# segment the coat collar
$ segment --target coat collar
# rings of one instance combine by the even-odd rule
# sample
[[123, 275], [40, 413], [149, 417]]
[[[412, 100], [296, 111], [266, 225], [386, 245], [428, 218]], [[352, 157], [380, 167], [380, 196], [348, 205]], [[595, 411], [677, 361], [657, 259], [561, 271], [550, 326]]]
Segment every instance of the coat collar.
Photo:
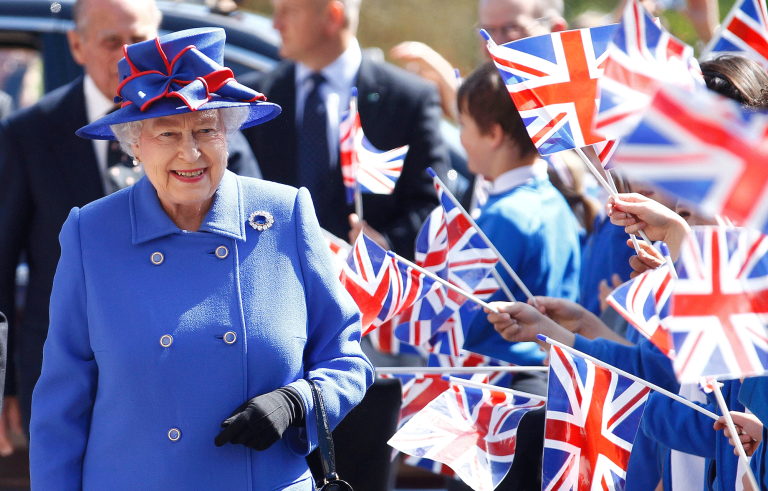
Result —
[[[214, 201], [198, 232], [209, 232], [242, 241], [246, 241], [245, 226], [245, 218], [241, 185], [235, 174], [226, 170], [214, 197]], [[129, 203], [131, 214], [133, 244], [138, 244], [164, 236], [182, 232], [163, 211], [156, 190], [145, 176], [140, 181], [130, 188]]]

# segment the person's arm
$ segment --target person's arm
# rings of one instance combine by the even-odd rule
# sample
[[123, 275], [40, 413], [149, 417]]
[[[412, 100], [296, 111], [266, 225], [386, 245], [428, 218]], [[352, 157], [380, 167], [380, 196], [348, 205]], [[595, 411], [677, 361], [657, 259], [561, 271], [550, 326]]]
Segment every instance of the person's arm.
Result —
[[[657, 441], [662, 445], [675, 450], [710, 459], [715, 459], [717, 450], [716, 433], [712, 425], [712, 419], [695, 410], [660, 393], [652, 392], [649, 397], [640, 424], [641, 429], [648, 437]], [[693, 403], [711, 410], [716, 410], [716, 407], [695, 402]]]
[[768, 376], [762, 376], [758, 377], [753, 377], [745, 378], [740, 389], [738, 396], [739, 401], [755, 415], [764, 425], [768, 425]]
[[494, 302], [490, 304], [501, 313], [496, 314], [487, 310], [488, 319], [503, 338], [509, 341], [538, 341], [543, 348], [549, 346], [537, 338], [539, 333], [584, 353], [676, 393], [679, 389], [671, 361], [649, 341], [643, 340], [638, 345], [628, 346], [604, 339], [590, 340], [569, 331], [541, 313], [534, 307], [522, 302]]
[[55, 277], [51, 296], [49, 333], [44, 347], [42, 371], [33, 395], [30, 431], [30, 469], [32, 489], [82, 490], [83, 461], [88, 442], [90, 422], [97, 389], [98, 369], [90, 343], [87, 314], [86, 283], [83, 266], [79, 224], [79, 208], [73, 208], [60, 233], [61, 255]]
[[17, 139], [13, 133], [8, 118], [0, 123], [0, 180], [2, 187], [0, 194], [0, 311], [6, 314], [8, 323], [8, 338], [4, 393], [5, 397], [4, 412], [0, 412], [0, 455], [10, 455], [13, 451], [8, 430], [12, 428], [15, 432], [23, 433], [22, 429], [20, 409], [17, 398], [16, 365], [13, 354], [15, 350], [15, 330], [16, 308], [15, 303], [16, 281], [16, 272], [21, 251], [26, 248], [32, 221], [32, 202], [27, 175], [27, 165]]
[[[303, 360], [306, 378], [311, 378], [318, 384], [326, 407], [331, 428], [335, 427], [348, 412], [361, 401], [367, 389], [373, 382], [373, 367], [362, 351], [359, 343], [361, 336], [360, 310], [338, 280], [330, 250], [326, 246], [307, 190], [302, 188], [297, 195], [294, 212], [296, 217], [298, 248], [308, 314], [307, 337]], [[299, 454], [306, 455], [317, 443], [317, 431], [314, 404], [308, 383], [304, 379], [288, 384], [301, 395], [304, 405], [305, 428], [290, 427], [284, 435], [292, 449]]]
[[637, 235], [642, 229], [652, 241], [661, 240], [668, 244], [673, 261], [677, 259], [683, 239], [690, 229], [687, 223], [676, 213], [657, 201], [635, 193], [620, 194], [618, 200], [611, 197], [606, 205], [606, 211], [613, 224], [625, 227], [627, 234]]
[[580, 335], [588, 339], [604, 338], [622, 344], [629, 345], [633, 344], [612, 330], [595, 315], [577, 303], [564, 299], [537, 296], [538, 310], [572, 333]]

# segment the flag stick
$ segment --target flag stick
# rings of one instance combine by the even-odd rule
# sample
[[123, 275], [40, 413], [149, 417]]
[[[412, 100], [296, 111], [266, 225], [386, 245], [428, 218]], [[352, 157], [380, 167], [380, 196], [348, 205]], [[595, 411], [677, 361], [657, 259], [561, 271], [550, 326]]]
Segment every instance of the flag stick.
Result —
[[750, 466], [750, 462], [747, 457], [738, 433], [735, 428], [735, 426], [729, 410], [725, 402], [720, 389], [720, 383], [716, 381], [712, 382], [713, 390], [719, 406], [725, 418], [727, 426], [736, 443], [736, 448], [740, 458], [745, 466], [748, 478], [754, 490], [760, 489], [757, 484], [756, 480]]
[[[591, 172], [598, 180], [603, 187], [614, 199], [618, 200], [619, 198], [618, 193], [612, 189], [608, 182], [600, 173], [588, 157], [583, 152], [580, 148], [574, 148]], [[653, 244], [643, 230], [639, 230], [639, 234], [647, 244], [653, 247]], [[671, 260], [671, 258], [664, 258], [671, 271], [674, 269], [674, 265]], [[633, 241], [636, 250], [636, 252], [639, 246]]]
[[431, 168], [427, 168], [427, 172], [441, 185], [445, 193], [453, 203], [461, 212], [464, 216], [474, 228], [478, 234], [495, 254], [506, 271], [512, 278], [517, 285], [524, 293], [528, 299], [532, 301], [537, 308], [538, 304], [530, 291], [525, 285], [509, 264], [492, 243], [472, 218], [439, 178]]
[[354, 193], [355, 207], [355, 211], [360, 221], [363, 221], [363, 208], [361, 186], [356, 176], [355, 181], [355, 188]]
[[375, 367], [376, 374], [389, 374], [393, 375], [404, 374], [467, 374], [501, 372], [509, 372], [513, 373], [520, 372], [525, 372], [548, 371], [548, 367], [544, 366], [484, 366], [480, 367]]
[[456, 385], [461, 385], [472, 388], [483, 389], [512, 394], [512, 395], [546, 402], [547, 398], [544, 396], [536, 395], [511, 389], [475, 382], [460, 378], [454, 377], [450, 377], [449, 382]]
[[491, 271], [491, 273], [499, 285], [502, 290], [510, 301], [515, 301], [515, 297], [511, 292], [494, 267]]
[[537, 336], [541, 341], [546, 342], [592, 362], [596, 365], [611, 370], [624, 376], [649, 388], [665, 395], [715, 420], [720, 419], [716, 414], [701, 407], [676, 394], [670, 392], [637, 376], [631, 374], [570, 347], [541, 334]]
[[[606, 174], [608, 178], [607, 180], [611, 187], [614, 193], [618, 194], [618, 190], [615, 182], [615, 178], [612, 173], [609, 169], [604, 169]], [[637, 254], [641, 253], [640, 252], [639, 242], [638, 244], [637, 237], [633, 234], [629, 234], [634, 248]]]
[[450, 289], [483, 307], [493, 312], [498, 314], [499, 311], [474, 295], [452, 284], [429, 271], [402, 257], [391, 251], [386, 251], [389, 256], [438, 282]]

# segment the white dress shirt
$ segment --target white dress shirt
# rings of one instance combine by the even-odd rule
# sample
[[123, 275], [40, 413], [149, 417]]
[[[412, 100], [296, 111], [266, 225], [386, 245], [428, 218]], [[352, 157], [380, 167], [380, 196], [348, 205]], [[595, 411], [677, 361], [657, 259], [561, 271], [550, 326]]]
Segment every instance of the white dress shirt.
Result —
[[[362, 59], [362, 51], [356, 38], [352, 38], [348, 48], [335, 60], [319, 71], [325, 78], [326, 82], [321, 88], [321, 95], [325, 102], [328, 118], [328, 129], [327, 134], [331, 168], [337, 166], [339, 142], [339, 124], [342, 116], [349, 108], [351, 90], [355, 83]], [[297, 62], [295, 73], [296, 99], [296, 120], [297, 130], [301, 131], [305, 101], [313, 86], [310, 76], [315, 72], [301, 62]]]
[[[107, 114], [115, 107], [115, 103], [109, 99], [100, 91], [91, 77], [86, 74], [84, 78], [84, 93], [87, 119], [89, 124], [99, 119]], [[109, 140], [92, 140], [96, 158], [100, 171], [104, 191], [106, 195], [111, 186], [107, 176], [107, 155]]]
[[541, 177], [547, 174], [548, 163], [544, 160], [539, 158], [534, 164], [513, 169], [498, 176], [492, 183], [488, 191], [490, 195], [497, 195], [505, 193], [514, 188], [534, 180], [536, 178]]

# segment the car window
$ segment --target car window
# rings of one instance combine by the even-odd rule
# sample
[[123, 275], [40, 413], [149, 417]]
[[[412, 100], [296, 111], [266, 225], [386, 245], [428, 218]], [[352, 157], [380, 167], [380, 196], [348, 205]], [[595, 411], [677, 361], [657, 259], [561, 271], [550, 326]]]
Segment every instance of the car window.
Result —
[[19, 108], [31, 106], [42, 96], [44, 90], [43, 79], [43, 64], [40, 52], [31, 48], [1, 46], [0, 51], [0, 89], [12, 97], [14, 107]]

